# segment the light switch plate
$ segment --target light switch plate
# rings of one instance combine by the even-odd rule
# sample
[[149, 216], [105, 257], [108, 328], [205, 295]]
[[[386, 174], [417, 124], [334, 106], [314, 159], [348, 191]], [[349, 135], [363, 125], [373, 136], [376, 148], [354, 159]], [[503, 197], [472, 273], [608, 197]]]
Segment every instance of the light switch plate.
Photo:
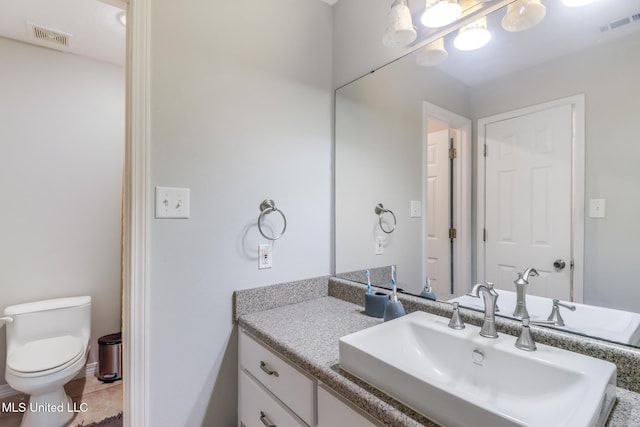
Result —
[[190, 217], [190, 190], [186, 188], [160, 187], [155, 187], [155, 194], [156, 201], [155, 208], [155, 218], [176, 219], [185, 219]]
[[590, 199], [589, 204], [589, 218], [606, 218], [606, 199]]

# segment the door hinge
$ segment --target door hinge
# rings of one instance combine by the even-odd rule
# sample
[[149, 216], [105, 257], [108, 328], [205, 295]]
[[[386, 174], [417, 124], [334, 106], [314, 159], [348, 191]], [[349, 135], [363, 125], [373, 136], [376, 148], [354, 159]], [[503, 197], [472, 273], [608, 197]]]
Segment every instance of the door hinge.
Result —
[[484, 144], [483, 147], [483, 156], [487, 158], [488, 150], [487, 144]]
[[451, 159], [452, 160], [457, 158], [457, 150], [454, 148], [450, 148], [449, 151], [449, 159]]
[[451, 228], [450, 230], [449, 228], [449, 238], [451, 239], [455, 239], [457, 236], [457, 230], [455, 228]]
[[483, 241], [486, 242], [487, 240], [487, 230], [485, 229], [483, 229]]

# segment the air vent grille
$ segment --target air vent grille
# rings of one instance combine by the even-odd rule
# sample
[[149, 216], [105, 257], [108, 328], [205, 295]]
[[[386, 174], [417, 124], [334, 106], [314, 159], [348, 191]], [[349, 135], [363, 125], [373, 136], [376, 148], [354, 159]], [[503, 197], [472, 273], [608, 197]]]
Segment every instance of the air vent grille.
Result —
[[32, 36], [37, 40], [44, 41], [57, 44], [61, 46], [68, 47], [71, 35], [64, 32], [43, 27], [39, 25], [31, 23], [28, 23], [29, 28], [30, 27]]
[[617, 20], [608, 24], [609, 25], [604, 25], [600, 27], [600, 31], [604, 33], [610, 30], [613, 30], [628, 24], [632, 22], [640, 22], [640, 13], [636, 13], [636, 14], [626, 17]]

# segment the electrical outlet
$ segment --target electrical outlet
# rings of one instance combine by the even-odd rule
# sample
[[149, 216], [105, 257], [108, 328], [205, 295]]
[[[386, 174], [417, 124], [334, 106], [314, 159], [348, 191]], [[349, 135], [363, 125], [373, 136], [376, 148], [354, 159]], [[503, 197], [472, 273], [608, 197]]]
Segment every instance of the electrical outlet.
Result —
[[384, 251], [384, 239], [382, 236], [378, 236], [377, 238], [376, 236], [375, 247], [375, 254], [378, 255], [382, 255]]
[[259, 244], [258, 247], [259, 256], [258, 263], [258, 269], [267, 269], [272, 268], [272, 244]]
[[606, 218], [606, 199], [590, 199], [589, 204], [589, 218]]
[[157, 187], [155, 189], [155, 196], [156, 200], [155, 213], [155, 218], [180, 219], [185, 219], [190, 217], [190, 190], [187, 188]]

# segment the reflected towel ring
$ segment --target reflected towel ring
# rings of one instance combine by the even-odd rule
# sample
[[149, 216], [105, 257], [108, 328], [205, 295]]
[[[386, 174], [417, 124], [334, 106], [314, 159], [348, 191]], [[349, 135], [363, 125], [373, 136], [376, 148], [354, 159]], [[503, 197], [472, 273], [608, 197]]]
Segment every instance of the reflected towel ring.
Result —
[[[280, 238], [285, 233], [287, 225], [287, 221], [285, 216], [283, 212], [276, 207], [274, 201], [270, 199], [265, 199], [260, 205], [261, 212], [258, 219], [258, 228], [261, 235], [265, 238], [269, 240], [276, 240]], [[284, 224], [283, 228], [281, 233], [275, 236], [270, 236], [266, 235], [262, 228], [262, 222], [264, 216], [274, 212], [278, 212], [282, 217]]]
[[[379, 219], [379, 224], [382, 231], [388, 234], [392, 233], [395, 229], [397, 224], [396, 217], [394, 213], [391, 210], [384, 208], [382, 203], [379, 203], [375, 208], [374, 210], [377, 215], [378, 213]], [[389, 213], [392, 215], [393, 219], [393, 226], [390, 230], [386, 230], [383, 226], [383, 216], [385, 213]]]

